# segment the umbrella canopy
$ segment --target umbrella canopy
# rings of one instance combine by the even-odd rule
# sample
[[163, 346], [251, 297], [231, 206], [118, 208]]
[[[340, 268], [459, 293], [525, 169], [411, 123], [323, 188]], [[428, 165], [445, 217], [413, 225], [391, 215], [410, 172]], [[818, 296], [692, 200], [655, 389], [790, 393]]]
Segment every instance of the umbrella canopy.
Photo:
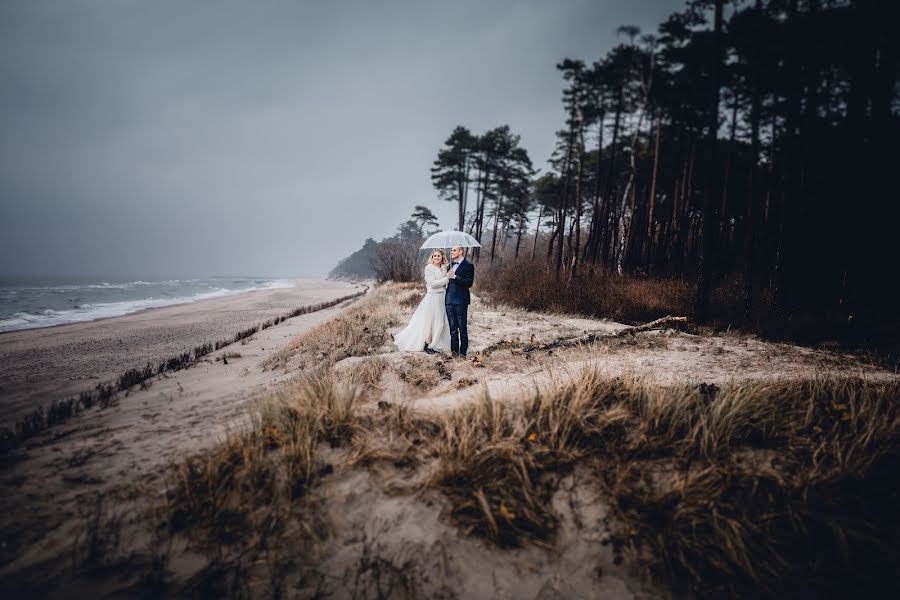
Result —
[[453, 230], [445, 230], [432, 235], [422, 244], [421, 249], [431, 248], [474, 247], [481, 247], [481, 244], [472, 236], [464, 232]]

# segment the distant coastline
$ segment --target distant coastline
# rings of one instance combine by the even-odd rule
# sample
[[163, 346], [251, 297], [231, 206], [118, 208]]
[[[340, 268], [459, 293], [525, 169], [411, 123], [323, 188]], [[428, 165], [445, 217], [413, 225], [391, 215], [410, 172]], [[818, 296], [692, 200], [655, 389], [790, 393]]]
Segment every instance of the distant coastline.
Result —
[[133, 281], [98, 280], [73, 283], [69, 280], [10, 281], [0, 283], [0, 333], [58, 326], [123, 316], [146, 310], [231, 296], [252, 291], [293, 288], [297, 286], [297, 279], [252, 277], [215, 277], [203, 279], [171, 279], [156, 281], [137, 279]]

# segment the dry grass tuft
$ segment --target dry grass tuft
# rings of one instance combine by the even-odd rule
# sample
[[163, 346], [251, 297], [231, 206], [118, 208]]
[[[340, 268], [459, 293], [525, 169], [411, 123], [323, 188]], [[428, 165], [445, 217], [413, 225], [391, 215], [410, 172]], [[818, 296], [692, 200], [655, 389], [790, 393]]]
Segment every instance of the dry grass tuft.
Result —
[[290, 360], [298, 358], [302, 369], [322, 365], [331, 365], [347, 357], [373, 355], [389, 340], [387, 330], [398, 323], [396, 316], [396, 308], [392, 300], [393, 296], [409, 286], [401, 284], [387, 283], [378, 287], [370, 294], [356, 303], [336, 318], [310, 330], [297, 338], [290, 344], [267, 359], [263, 364], [264, 369], [286, 369]]
[[381, 389], [380, 384], [383, 373], [388, 366], [387, 360], [380, 356], [366, 358], [357, 363], [349, 370], [348, 375], [349, 381], [357, 385], [361, 385], [368, 389]]
[[438, 421], [431, 445], [439, 464], [429, 484], [448, 496], [450, 517], [467, 532], [487, 537], [503, 547], [525, 542], [552, 543], [556, 520], [549, 501], [556, 481], [579, 459], [597, 463], [598, 486], [612, 506], [616, 520], [615, 547], [626, 550], [635, 562], [680, 591], [702, 595], [813, 594], [879, 588], [900, 556], [893, 541], [900, 532], [900, 518], [894, 506], [900, 487], [894, 475], [900, 465], [900, 384], [874, 384], [855, 379], [826, 379], [726, 386], [686, 385], [664, 388], [633, 380], [607, 379], [590, 369], [570, 384], [539, 394], [514, 409], [486, 399]]
[[440, 358], [412, 356], [406, 356], [402, 362], [394, 363], [393, 368], [401, 380], [421, 390], [429, 390], [435, 387], [442, 380], [450, 380], [452, 376], [446, 361]]
[[322, 369], [305, 376], [288, 389], [270, 397], [256, 409], [247, 427], [231, 433], [222, 444], [186, 459], [179, 467], [168, 495], [168, 520], [171, 533], [184, 535], [210, 558], [210, 565], [204, 572], [209, 575], [224, 569], [229, 572], [246, 568], [258, 561], [272, 560], [273, 576], [287, 568], [279, 548], [284, 545], [290, 546], [294, 561], [301, 559], [304, 552], [325, 535], [326, 524], [316, 503], [307, 496], [317, 479], [334, 469], [320, 458], [323, 445], [335, 447], [347, 444], [357, 433], [358, 425], [354, 410], [358, 395], [356, 386], [337, 381], [331, 371]]
[[456, 411], [436, 422], [436, 432], [430, 441], [430, 448], [438, 460], [438, 466], [428, 484], [444, 493], [450, 502], [449, 515], [466, 533], [485, 536], [502, 547], [522, 545], [526, 540], [549, 547], [558, 523], [548, 504], [553, 487], [538, 478], [541, 469], [536, 456], [530, 451], [524, 422], [507, 406], [494, 402], [486, 394], [482, 403]]
[[461, 389], [478, 383], [478, 378], [462, 377], [457, 382], [457, 387]]
[[[323, 508], [309, 491], [335, 468], [400, 469], [401, 477], [377, 477], [391, 494], [440, 494], [446, 503], [445, 516], [465, 534], [482, 537], [502, 548], [534, 544], [552, 550], [561, 521], [552, 500], [560, 480], [579, 464], [594, 476], [578, 478], [609, 507], [604, 523], [615, 551], [682, 596], [815, 596], [876, 595], [892, 582], [893, 566], [900, 557], [895, 541], [900, 532], [896, 501], [900, 492], [900, 383], [872, 383], [856, 379], [819, 379], [724, 385], [681, 385], [662, 387], [637, 379], [607, 377], [590, 368], [567, 383], [539, 389], [520, 402], [496, 402], [485, 392], [481, 401], [438, 415], [415, 412], [405, 405], [385, 400], [362, 409], [359, 394], [379, 381], [388, 361], [365, 357], [339, 379], [332, 367], [318, 367], [259, 405], [248, 424], [215, 447], [185, 460], [179, 467], [164, 512], [169, 529], [207, 557], [209, 563], [184, 589], [216, 595], [242, 591], [251, 577], [266, 578], [273, 594], [301, 580], [317, 545], [328, 530]], [[114, 551], [87, 538], [85, 557], [106, 555]]]
[[[404, 309], [414, 309], [419, 305], [424, 296], [424, 292], [421, 288], [421, 286], [417, 286], [415, 289], [409, 290], [405, 290], [397, 294], [396, 301], [399, 306]], [[404, 284], [407, 286], [410, 284]]]

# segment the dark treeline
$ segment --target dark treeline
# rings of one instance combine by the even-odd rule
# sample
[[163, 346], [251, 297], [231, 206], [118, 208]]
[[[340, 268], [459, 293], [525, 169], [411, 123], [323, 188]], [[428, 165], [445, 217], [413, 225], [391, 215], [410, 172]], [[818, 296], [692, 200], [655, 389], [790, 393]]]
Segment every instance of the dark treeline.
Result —
[[581, 277], [644, 276], [692, 281], [696, 289], [691, 316], [700, 323], [709, 321], [711, 291], [726, 280], [736, 290], [745, 326], [756, 327], [764, 321], [786, 330], [800, 320], [820, 325], [884, 323], [897, 303], [892, 290], [896, 272], [897, 194], [889, 183], [898, 162], [898, 37], [892, 33], [897, 7], [891, 1], [765, 0], [741, 1], [698, 0], [667, 19], [654, 34], [643, 34], [634, 26], [619, 27], [621, 43], [593, 63], [567, 57], [557, 65], [564, 82], [562, 98], [565, 118], [548, 170], [535, 179], [529, 158], [507, 126], [477, 136], [458, 126], [439, 153], [431, 176], [442, 197], [459, 203], [459, 226], [480, 237], [490, 260], [538, 260], [558, 280], [569, 282]]
[[[502, 235], [505, 241], [512, 225], [517, 237], [516, 252], [517, 257], [527, 221], [527, 214], [531, 206], [531, 179], [535, 172], [527, 152], [519, 146], [520, 136], [512, 134], [508, 125], [503, 125], [478, 136], [461, 126], [455, 129], [440, 151], [432, 169], [432, 181], [444, 198], [458, 203], [458, 230], [465, 230], [469, 197], [473, 196], [473, 209], [468, 222], [468, 232], [481, 240], [487, 232], [491, 238], [490, 251], [491, 262], [496, 255], [498, 238]], [[486, 210], [492, 210], [493, 230], [485, 232]], [[475, 256], [479, 257], [480, 251], [476, 249]], [[502, 221], [503, 229], [499, 230]]]

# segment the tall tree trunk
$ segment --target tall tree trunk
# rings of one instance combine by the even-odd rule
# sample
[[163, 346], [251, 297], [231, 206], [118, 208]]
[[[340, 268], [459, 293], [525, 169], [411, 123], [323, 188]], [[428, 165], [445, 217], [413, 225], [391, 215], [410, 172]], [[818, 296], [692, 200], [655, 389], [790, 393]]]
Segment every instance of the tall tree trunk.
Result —
[[591, 222], [588, 239], [585, 248], [585, 258], [595, 265], [598, 255], [599, 241], [601, 224], [600, 189], [602, 167], [603, 131], [604, 116], [601, 112], [599, 123], [597, 150], [597, 158], [592, 205], [592, 213]]
[[[896, 123], [891, 106], [896, 100], [897, 79], [900, 74], [900, 42], [895, 34], [897, 8], [894, 2], [883, 0], [873, 10], [873, 36], [876, 40], [879, 59], [871, 88], [871, 143], [873, 160], [871, 190], [889, 190], [895, 187], [896, 149], [896, 127], [891, 127], [892, 120]], [[868, 265], [869, 272], [864, 275], [866, 284], [863, 290], [867, 298], [867, 305], [877, 317], [894, 311], [896, 298], [882, 292], [882, 275], [896, 268], [896, 238], [894, 232], [900, 219], [900, 207], [897, 202], [886, 202], [875, 194], [870, 194], [869, 198], [873, 213], [883, 207], [884, 217], [876, 221], [869, 249], [872, 258]]]
[[[773, 295], [773, 301], [776, 317], [780, 320], [787, 318], [796, 301], [797, 281], [801, 274], [802, 267], [798, 264], [797, 256], [800, 246], [802, 203], [800, 194], [801, 146], [797, 130], [801, 116], [802, 91], [800, 78], [799, 41], [788, 36], [789, 47], [785, 61], [784, 76], [787, 82], [783, 161], [780, 212], [781, 219], [777, 258], [775, 265], [778, 274]], [[798, 0], [789, 0], [787, 12], [787, 25], [796, 24], [798, 20]]]
[[[751, 109], [750, 113], [751, 135], [751, 159], [747, 193], [747, 203], [744, 232], [744, 318], [747, 323], [751, 322], [753, 311], [753, 302], [756, 250], [754, 244], [757, 226], [756, 221], [756, 206], [758, 202], [759, 174], [760, 131], [761, 109], [761, 89], [760, 81], [761, 73], [758, 54], [751, 57], [750, 73], [751, 79]], [[762, 0], [756, 0], [755, 10], [760, 14], [762, 10]]]
[[535, 257], [536, 251], [540, 230], [541, 222], [543, 215], [544, 209], [544, 205], [541, 203], [533, 242], [533, 245], [531, 255], [531, 260], [534, 261]]
[[657, 117], [657, 123], [655, 140], [654, 145], [654, 155], [648, 203], [647, 231], [643, 256], [644, 269], [649, 272], [650, 268], [653, 243], [654, 215], [656, 190], [660, 149], [661, 123], [662, 118], [660, 113]]
[[496, 244], [498, 229], [499, 220], [502, 209], [503, 203], [503, 196], [502, 194], [498, 196], [498, 204], [496, 209], [496, 213], [495, 220], [492, 237], [491, 250], [491, 266], [494, 263]]
[[718, 264], [728, 270], [732, 267], [734, 247], [732, 236], [732, 227], [731, 220], [728, 216], [728, 197], [731, 167], [733, 160], [736, 136], [738, 108], [738, 98], [735, 93], [733, 100], [729, 140], [726, 154], [721, 191], [721, 203], [719, 209], [718, 227], [717, 236], [720, 241], [718, 254], [720, 258]]
[[467, 205], [467, 200], [469, 181], [470, 160], [467, 153], [465, 160], [464, 179], [460, 196], [458, 222], [459, 220], [459, 231], [463, 231], [465, 223], [465, 216]]
[[703, 220], [702, 242], [699, 259], [699, 273], [695, 306], [695, 319], [700, 323], [706, 323], [709, 318], [709, 306], [713, 261], [715, 220], [713, 199], [715, 159], [717, 138], [720, 92], [720, 76], [722, 56], [723, 0], [715, 0], [714, 35], [710, 82], [711, 86], [709, 107], [710, 113], [708, 125], [704, 175]]
[[578, 110], [578, 148], [579, 154], [575, 190], [576, 213], [574, 225], [575, 233], [574, 249], [571, 253], [571, 270], [570, 277], [574, 279], [577, 275], [578, 259], [580, 250], [581, 238], [582, 199], [581, 192], [583, 172], [584, 152], [583, 118], [580, 110]]
[[610, 253], [612, 249], [613, 239], [611, 212], [614, 201], [613, 196], [618, 139], [621, 121], [621, 115], [624, 107], [623, 90], [620, 85], [617, 94], [616, 112], [614, 117], [613, 134], [610, 161], [606, 182], [603, 201], [604, 207], [601, 223], [602, 231], [601, 239], [603, 262], [604, 266], [608, 268], [610, 261]]
[[568, 209], [568, 200], [569, 188], [571, 181], [571, 171], [572, 151], [574, 143], [574, 126], [570, 124], [570, 128], [565, 165], [565, 180], [558, 215], [558, 234], [555, 267], [555, 274], [558, 280], [560, 276], [563, 263], [563, 250], [565, 235], [566, 214]]
[[500, 254], [499, 261], [501, 264], [506, 253], [506, 249], [509, 236], [509, 228], [511, 223], [511, 219], [505, 220], [501, 229], [501, 233]]
[[517, 239], [515, 249], [515, 255], [514, 257], [517, 261], [519, 254], [522, 237], [524, 233], [525, 225], [525, 212], [524, 210], [519, 213], [519, 224], [517, 234]]
[[555, 244], [558, 239], [559, 230], [558, 226], [554, 226], [553, 231], [549, 240], [548, 239], [547, 255], [546, 257], [548, 273], [552, 263], [552, 257], [554, 252]]
[[720, 210], [720, 216], [724, 219], [727, 213], [727, 205], [731, 164], [733, 160], [736, 136], [737, 120], [739, 100], [735, 94], [732, 112], [728, 149], [726, 155], [723, 177], [721, 205]]
[[468, 232], [470, 235], [474, 235], [477, 224], [477, 219], [481, 206], [481, 188], [482, 190], [481, 182], [483, 174], [480, 170], [476, 182], [476, 203], [475, 212], [471, 221]]
[[[481, 240], [483, 233], [483, 222], [484, 216], [490, 177], [490, 169], [485, 169], [483, 173], [482, 183], [482, 187], [479, 206], [476, 217], [476, 239]], [[480, 248], [475, 248], [474, 253], [474, 259], [477, 261], [480, 257]]]
[[692, 225], [689, 219], [689, 211], [694, 188], [693, 177], [698, 141], [692, 137], [688, 138], [688, 159], [686, 163], [686, 168], [681, 190], [681, 201], [679, 206], [678, 221], [677, 247], [679, 254], [676, 258], [676, 274], [680, 276], [686, 273], [686, 266], [690, 257], [691, 248], [689, 243], [691, 235]]
[[[626, 254], [629, 250], [632, 242], [633, 226], [636, 222], [636, 192], [637, 184], [636, 180], [637, 172], [636, 160], [637, 150], [637, 142], [644, 119], [647, 113], [649, 85], [644, 90], [644, 96], [638, 119], [631, 142], [631, 150], [629, 154], [629, 178], [622, 196], [622, 202], [619, 217], [620, 223], [619, 228], [620, 236], [616, 264], [617, 272], [621, 275], [624, 269], [624, 264], [627, 258]], [[630, 197], [629, 208], [630, 215], [626, 215], [626, 202]]]

